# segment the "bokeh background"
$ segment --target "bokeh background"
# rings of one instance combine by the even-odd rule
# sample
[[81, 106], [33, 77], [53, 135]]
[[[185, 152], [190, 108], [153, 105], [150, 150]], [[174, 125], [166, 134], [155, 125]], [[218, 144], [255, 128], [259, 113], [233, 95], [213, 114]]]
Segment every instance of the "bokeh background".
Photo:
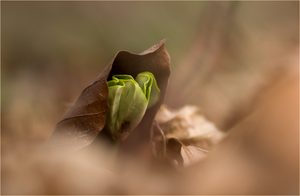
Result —
[[117, 51], [126, 50], [139, 53], [165, 37], [167, 41], [166, 45], [171, 57], [173, 71], [168, 95], [166, 101], [171, 107], [178, 107], [187, 104], [195, 104], [202, 107], [209, 117], [222, 127], [227, 128], [236, 114], [240, 114], [245, 106], [260, 87], [261, 83], [281, 67], [293, 66], [298, 68], [299, 36], [299, 2], [1, 2], [2, 102], [2, 136], [20, 140], [28, 139], [38, 141], [48, 138], [55, 124], [80, 92], [113, 58]]
[[298, 76], [299, 58], [299, 2], [238, 2], [234, 1], [224, 2], [83, 2], [1, 2], [1, 143], [3, 151], [17, 143], [43, 143], [51, 134], [56, 124], [85, 86], [91, 82], [112, 59], [119, 49], [139, 53], [166, 37], [166, 45], [171, 57], [172, 73], [165, 103], [174, 109], [189, 104], [200, 106], [205, 115], [222, 130], [226, 131], [250, 111], [253, 103], [258, 94], [281, 74], [291, 71]]
[[167, 38], [167, 47], [172, 57], [173, 67], [184, 56], [197, 34], [197, 28], [200, 21], [200, 14], [206, 3], [186, 3], [176, 2], [172, 3], [156, 2], [18, 2], [2, 2], [2, 97], [3, 135], [17, 139], [27, 139], [39, 141], [47, 138], [52, 131], [56, 122], [60, 119], [68, 107], [84, 87], [95, 78], [112, 59], [118, 50], [126, 50], [137, 53], [141, 52], [164, 38]]

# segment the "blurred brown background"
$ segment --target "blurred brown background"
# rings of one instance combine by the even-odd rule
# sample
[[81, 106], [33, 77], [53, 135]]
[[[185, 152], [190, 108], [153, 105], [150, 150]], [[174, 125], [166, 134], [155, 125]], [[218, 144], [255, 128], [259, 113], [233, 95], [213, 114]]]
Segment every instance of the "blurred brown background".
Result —
[[118, 50], [127, 50], [139, 53], [162, 39], [167, 37], [167, 47], [171, 54], [174, 68], [187, 51], [189, 46], [197, 35], [197, 28], [200, 21], [200, 13], [207, 3], [155, 2], [16, 2], [2, 2], [2, 96], [3, 138], [9, 138], [21, 140], [27, 139], [38, 141], [46, 139], [51, 132], [55, 124], [59, 120], [70, 104], [87, 84], [94, 79], [104, 66], [110, 62]]
[[227, 128], [236, 114], [240, 112], [259, 88], [261, 83], [281, 67], [293, 66], [298, 68], [299, 18], [299, 2], [134, 2], [2, 2], [1, 10], [2, 26], [2, 130], [3, 138], [26, 139], [39, 141], [47, 138], [51, 132], [55, 123], [59, 120], [68, 106], [85, 86], [110, 62], [116, 52], [120, 50], [128, 50], [134, 52], [140, 52], [163, 38], [167, 38], [167, 47], [171, 55], [173, 70], [167, 101], [173, 107], [188, 104], [200, 105], [210, 118], [222, 127]]
[[299, 2], [237, 2], [230, 2], [1, 2], [1, 68], [2, 107], [1, 144], [4, 151], [14, 143], [42, 143], [50, 136], [56, 123], [85, 86], [94, 79], [104, 66], [110, 62], [118, 50], [126, 50], [138, 53], [164, 38], [168, 39], [166, 45], [171, 57], [171, 62], [173, 70], [166, 99], [168, 105], [175, 108], [188, 104], [198, 105], [207, 117], [224, 130], [231, 128], [250, 111], [258, 95], [284, 73], [288, 72], [299, 76]]

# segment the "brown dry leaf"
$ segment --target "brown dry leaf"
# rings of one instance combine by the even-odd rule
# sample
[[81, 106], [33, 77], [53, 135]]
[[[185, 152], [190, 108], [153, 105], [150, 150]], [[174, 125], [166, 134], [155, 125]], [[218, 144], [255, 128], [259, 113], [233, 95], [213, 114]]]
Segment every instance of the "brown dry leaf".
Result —
[[[151, 108], [147, 110], [141, 122], [133, 131], [124, 145], [129, 147], [133, 146], [140, 145], [150, 139], [150, 132], [155, 115], [163, 101], [170, 73], [170, 58], [164, 44], [164, 39], [157, 44], [145, 51], [139, 54], [135, 54], [125, 51], [118, 52], [111, 64], [109, 64], [91, 84], [86, 87], [73, 105], [68, 111], [63, 118], [57, 125], [51, 140], [57, 144], [78, 149], [82, 148], [92, 143], [100, 132], [106, 132], [105, 128], [106, 115], [108, 108], [107, 98], [108, 94], [107, 80], [111, 79], [112, 75], [119, 74], [128, 74], [134, 77], [139, 73], [145, 71], [149, 71], [153, 73], [157, 81], [158, 86], [161, 91], [161, 95], [159, 101]], [[109, 135], [104, 133], [99, 136], [109, 138]]]
[[207, 120], [196, 106], [185, 106], [177, 110], [170, 110], [164, 104], [160, 109], [156, 117], [157, 124], [154, 130], [155, 133], [153, 138], [155, 156], [164, 157], [169, 161], [176, 165], [187, 166], [197, 162], [205, 158], [208, 152], [224, 137], [224, 133], [218, 130], [213, 123]]

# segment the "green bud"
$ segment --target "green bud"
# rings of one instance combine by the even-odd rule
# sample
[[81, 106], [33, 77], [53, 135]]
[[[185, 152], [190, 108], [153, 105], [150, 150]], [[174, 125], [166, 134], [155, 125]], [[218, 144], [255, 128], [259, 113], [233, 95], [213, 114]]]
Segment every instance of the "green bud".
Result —
[[108, 81], [109, 96], [108, 97], [109, 107], [109, 111], [107, 119], [107, 125], [114, 139], [118, 138], [120, 136], [125, 137], [139, 124], [143, 117], [146, 111], [146, 109], [152, 107], [159, 99], [160, 91], [157, 85], [156, 80], [154, 76], [151, 72], [141, 72], [135, 79], [130, 75], [114, 75], [110, 81]]

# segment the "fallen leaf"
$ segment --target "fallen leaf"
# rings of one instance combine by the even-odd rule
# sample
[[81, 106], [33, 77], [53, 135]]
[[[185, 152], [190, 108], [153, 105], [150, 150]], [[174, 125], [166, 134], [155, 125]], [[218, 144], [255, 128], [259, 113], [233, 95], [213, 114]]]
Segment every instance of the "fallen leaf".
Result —
[[201, 113], [200, 109], [195, 106], [185, 106], [177, 110], [172, 110], [163, 105], [162, 105], [156, 117], [156, 125], [153, 132], [154, 132], [152, 139], [154, 155], [161, 160], [165, 159], [174, 166], [188, 166], [197, 162], [206, 157], [208, 152], [225, 136], [223, 132], [219, 131], [212, 122], [208, 121]]
[[111, 79], [113, 75], [120, 74], [126, 74], [131, 75], [134, 77], [141, 72], [148, 71], [154, 74], [157, 81], [157, 84], [161, 92], [159, 99], [155, 105], [147, 110], [142, 120], [123, 143], [124, 148], [131, 149], [136, 149], [140, 146], [146, 143], [150, 143], [150, 134], [154, 118], [164, 99], [170, 73], [170, 58], [164, 44], [164, 39], [157, 44], [139, 54], [136, 54], [125, 51], [119, 51], [111, 63], [106, 67], [95, 80], [83, 90], [75, 103], [69, 109], [61, 121], [57, 123], [56, 128], [51, 138], [56, 144], [78, 149], [85, 147], [92, 143], [96, 137], [101, 137], [110, 140], [110, 136], [105, 129], [106, 117], [108, 109], [108, 92], [107, 81]]

